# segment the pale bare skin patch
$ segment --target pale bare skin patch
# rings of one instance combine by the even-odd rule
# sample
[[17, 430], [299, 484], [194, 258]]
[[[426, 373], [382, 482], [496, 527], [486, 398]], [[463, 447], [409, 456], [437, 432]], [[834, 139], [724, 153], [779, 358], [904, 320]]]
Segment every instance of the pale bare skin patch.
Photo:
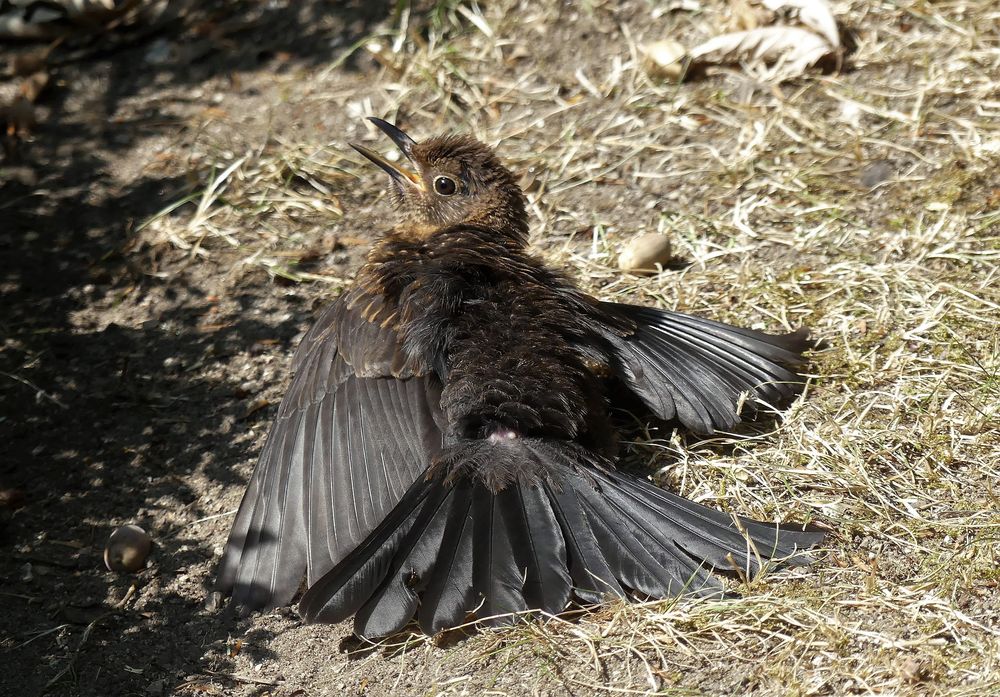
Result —
[[496, 430], [487, 437], [487, 440], [491, 443], [505, 443], [516, 439], [520, 436], [514, 430], [501, 428]]

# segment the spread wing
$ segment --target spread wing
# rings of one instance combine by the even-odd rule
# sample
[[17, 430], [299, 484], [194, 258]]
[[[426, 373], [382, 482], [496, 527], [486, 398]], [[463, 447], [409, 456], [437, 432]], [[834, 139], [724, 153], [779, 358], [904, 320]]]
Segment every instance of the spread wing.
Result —
[[753, 410], [755, 402], [776, 407], [791, 400], [802, 391], [805, 381], [795, 370], [804, 363], [802, 352], [814, 345], [803, 328], [791, 334], [773, 335], [676, 312], [610, 302], [598, 302], [595, 308], [602, 318], [603, 336], [612, 346], [611, 370], [659, 417], [665, 419], [677, 418], [684, 426], [698, 433], [712, 433], [718, 429], [729, 430], [742, 420], [739, 404], [743, 394], [749, 393], [748, 407]]
[[250, 609], [288, 605], [306, 575], [309, 586], [362, 542], [393, 508], [441, 447], [439, 382], [427, 367], [407, 358], [394, 330], [384, 322], [379, 302], [358, 289], [335, 301], [305, 336], [293, 360], [294, 377], [284, 397], [238, 511], [221, 562], [217, 583], [219, 591], [232, 595], [234, 604]]

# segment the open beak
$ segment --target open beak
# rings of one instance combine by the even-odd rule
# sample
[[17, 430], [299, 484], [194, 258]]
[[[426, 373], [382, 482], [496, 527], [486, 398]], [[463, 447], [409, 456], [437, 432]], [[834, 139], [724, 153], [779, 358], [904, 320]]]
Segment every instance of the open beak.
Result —
[[[407, 184], [421, 190], [425, 188], [422, 178], [414, 171], [406, 169], [390, 162], [377, 153], [365, 147], [351, 143], [351, 147], [385, 171], [397, 182]], [[412, 163], [412, 149], [417, 143], [405, 133], [394, 125], [384, 120], [373, 117], [367, 118], [387, 135], [396, 145], [402, 154]]]

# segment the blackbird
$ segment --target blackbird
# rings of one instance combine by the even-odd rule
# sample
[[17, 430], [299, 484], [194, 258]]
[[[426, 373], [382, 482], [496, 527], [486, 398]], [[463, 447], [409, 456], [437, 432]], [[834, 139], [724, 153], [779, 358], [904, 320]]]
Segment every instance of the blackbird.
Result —
[[465, 136], [447, 136], [416, 142], [394, 125], [374, 117], [370, 120], [394, 142], [411, 166], [395, 165], [367, 148], [352, 146], [391, 176], [390, 194], [403, 220], [378, 240], [352, 287], [328, 307], [300, 344], [293, 361], [294, 373], [233, 525], [222, 559], [217, 588], [246, 610], [286, 605], [307, 578], [299, 609], [309, 622], [338, 622], [353, 616], [356, 634], [367, 637], [389, 636], [414, 619], [430, 635], [475, 617], [488, 623], [508, 622], [524, 611], [561, 612], [572, 602], [592, 605], [610, 597], [661, 598], [680, 594], [723, 595], [715, 570], [755, 573], [768, 558], [807, 563], [800, 551], [821, 541], [821, 533], [737, 517], [698, 505], [617, 469], [611, 416], [616, 386], [636, 396], [654, 416], [705, 434], [735, 426], [752, 403], [779, 405], [801, 393], [802, 352], [811, 346], [805, 330], [776, 336], [672, 311], [596, 300], [527, 252], [528, 226], [524, 194], [488, 146]]

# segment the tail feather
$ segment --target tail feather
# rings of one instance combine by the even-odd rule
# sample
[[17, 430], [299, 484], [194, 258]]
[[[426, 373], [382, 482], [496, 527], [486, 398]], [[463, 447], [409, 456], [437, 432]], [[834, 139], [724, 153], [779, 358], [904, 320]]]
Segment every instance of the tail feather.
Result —
[[391, 568], [400, 566], [406, 559], [451, 491], [421, 477], [410, 488], [400, 502], [371, 534], [333, 569], [318, 580], [303, 597], [300, 608], [311, 621], [334, 623], [342, 621], [356, 613], [372, 598], [373, 592], [383, 584]]
[[446, 628], [456, 626], [462, 622], [469, 608], [474, 606], [473, 601], [474, 594], [472, 582], [473, 550], [472, 482], [465, 480], [456, 485], [455, 502], [452, 506], [440, 548], [440, 553], [424, 593], [424, 597], [419, 609], [418, 619], [421, 629], [431, 636]]
[[584, 509], [593, 524], [602, 531], [598, 540], [608, 559], [616, 561], [623, 573], [631, 574], [621, 579], [631, 588], [651, 597], [670, 597], [686, 592], [697, 595], [721, 595], [722, 587], [718, 580], [708, 574], [702, 566], [684, 554], [671, 538], [673, 530], [669, 529], [662, 536], [655, 528], [658, 521], [644, 514], [634, 501], [618, 496], [608, 487], [603, 487], [600, 494], [593, 493], [585, 497]]
[[678, 532], [676, 541], [688, 552], [718, 568], [731, 568], [733, 563], [753, 574], [760, 570], [759, 558], [786, 558], [793, 563], [808, 563], [808, 557], [795, 555], [820, 543], [824, 537], [824, 533], [804, 530], [792, 526], [770, 525], [736, 515], [736, 526], [733, 516], [695, 503], [642, 481], [611, 471], [609, 478], [638, 501], [642, 501], [649, 511], [670, 520]]
[[527, 606], [551, 613], [557, 613], [565, 608], [572, 592], [571, 579], [566, 567], [566, 549], [563, 533], [556, 519], [547, 495], [539, 484], [528, 483], [518, 486], [509, 486], [498, 495], [504, 522], [510, 537], [517, 568], [525, 570], [523, 593]]
[[[577, 486], [567, 485], [558, 487], [546, 482], [545, 487], [560, 527], [563, 531], [567, 548], [568, 569], [574, 585], [572, 590], [584, 603], [600, 603], [607, 594], [623, 598], [627, 595], [618, 580], [633, 576], [622, 569], [622, 563], [616, 564], [614, 571], [595, 535], [594, 529], [584, 513], [576, 492]], [[568, 477], [579, 477], [575, 473], [569, 472]]]
[[724, 567], [732, 554], [741, 566], [745, 566], [747, 541], [740, 531], [732, 526], [732, 520], [722, 524], [715, 517], [702, 514], [699, 510], [690, 511], [676, 504], [671, 498], [657, 497], [646, 489], [630, 481], [612, 476], [612, 485], [607, 488], [607, 495], [614, 500], [623, 499], [632, 505], [640, 507], [647, 518], [666, 518], [672, 523], [669, 533], [674, 543], [715, 567]]
[[[523, 438], [487, 446], [478, 441], [455, 445], [445, 453], [451, 468], [434, 467], [414, 484], [385, 521], [358, 547], [307, 591], [300, 604], [307, 621], [336, 622], [356, 613], [355, 630], [364, 637], [391, 635], [416, 616], [423, 630], [430, 634], [461, 623], [470, 612], [494, 625], [511, 621], [512, 614], [528, 610], [558, 613], [575, 597], [586, 603], [598, 602], [606, 595], [627, 596], [630, 592], [661, 598], [680, 594], [723, 595], [723, 587], [711, 570], [732, 570], [734, 562], [756, 571], [758, 553], [762, 558], [791, 555], [822, 540], [822, 534], [787, 529], [729, 516], [670, 494], [645, 481], [611, 470], [611, 463], [573, 443]], [[809, 561], [800, 555], [792, 560], [801, 564]]]
[[527, 608], [523, 593], [523, 576], [516, 563], [507, 527], [504, 522], [497, 496], [485, 486], [477, 483], [474, 492], [473, 509], [474, 513], [473, 528], [473, 589], [481, 600], [477, 613], [480, 617], [489, 618], [486, 623], [494, 625], [512, 621], [503, 614], [524, 612]]
[[386, 636], [401, 630], [418, 609], [418, 591], [422, 589], [422, 580], [435, 565], [447, 521], [455, 504], [457, 490], [449, 490], [440, 501], [436, 498], [429, 498], [416, 518], [413, 526], [401, 541], [384, 580], [378, 589], [358, 611], [355, 617], [355, 624], [360, 634], [367, 636]]

